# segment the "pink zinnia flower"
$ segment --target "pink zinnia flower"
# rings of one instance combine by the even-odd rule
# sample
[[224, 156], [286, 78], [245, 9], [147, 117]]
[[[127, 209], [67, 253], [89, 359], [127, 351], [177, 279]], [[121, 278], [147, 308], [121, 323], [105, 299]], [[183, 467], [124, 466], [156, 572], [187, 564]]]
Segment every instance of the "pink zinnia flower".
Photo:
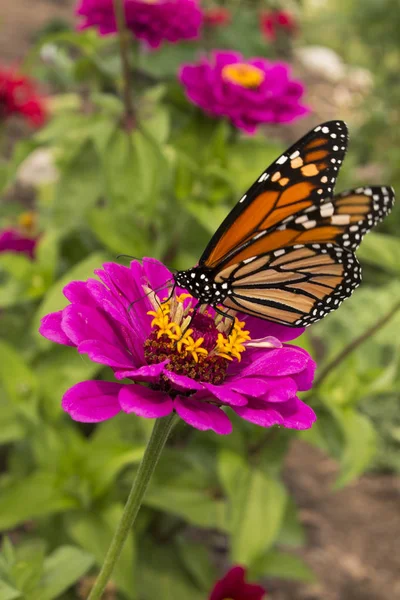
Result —
[[39, 96], [35, 88], [33, 81], [27, 77], [10, 68], [0, 68], [0, 122], [13, 115], [19, 115], [23, 117], [34, 126], [40, 126], [46, 121], [46, 113], [43, 98]]
[[296, 34], [298, 29], [297, 23], [293, 16], [289, 12], [281, 10], [272, 10], [274, 11], [263, 12], [260, 17], [261, 30], [264, 36], [270, 41], [274, 41], [281, 32], [288, 36], [292, 36]]
[[262, 58], [244, 59], [241, 54], [230, 51], [215, 51], [211, 60], [204, 58], [197, 64], [182, 66], [180, 73], [180, 79], [185, 88], [187, 97], [211, 116], [228, 118], [234, 126], [252, 134], [260, 124], [290, 122], [310, 111], [299, 102], [304, 92], [304, 87], [300, 82], [290, 79], [289, 66], [283, 62], [272, 62]]
[[[297, 397], [297, 391], [311, 388], [315, 365], [309, 354], [302, 349], [283, 343], [299, 336], [304, 330], [285, 327], [247, 317], [245, 323], [238, 318], [230, 335], [231, 321], [216, 314], [212, 308], [197, 312], [192, 320], [195, 299], [178, 289], [168, 301], [168, 283], [172, 282], [172, 275], [165, 266], [153, 259], [143, 259], [143, 265], [134, 260], [129, 267], [107, 262], [96, 274], [100, 280], [73, 281], [64, 288], [64, 294], [70, 303], [65, 309], [43, 317], [40, 329], [42, 335], [55, 342], [76, 347], [79, 353], [88, 355], [92, 361], [111, 367], [116, 381], [85, 381], [74, 386], [64, 394], [62, 407], [77, 421], [96, 422], [111, 418], [121, 411], [149, 418], [163, 417], [174, 411], [186, 422], [200, 430], [211, 429], [220, 434], [229, 434], [232, 428], [228, 415], [221, 409], [229, 407], [244, 419], [264, 427], [276, 425], [297, 429], [308, 429], [316, 418], [314, 412]], [[118, 383], [126, 378], [132, 383]]]
[[0, 253], [7, 252], [22, 253], [27, 255], [28, 257], [33, 258], [37, 239], [28, 237], [24, 235], [16, 229], [10, 228], [0, 231]]
[[231, 21], [231, 13], [227, 8], [221, 7], [208, 8], [204, 13], [204, 23], [209, 26], [213, 27], [214, 26], [223, 26], [228, 25]]
[[209, 600], [263, 600], [265, 597], [266, 591], [261, 585], [246, 583], [244, 579], [246, 572], [244, 568], [239, 566], [235, 566], [230, 569], [223, 578], [216, 583], [209, 597]]
[[[124, 0], [126, 26], [136, 37], [146, 42], [150, 47], [157, 48], [164, 41], [175, 43], [181, 40], [198, 38], [202, 20], [202, 13], [197, 0]], [[116, 22], [114, 12], [113, 0], [80, 0], [76, 12], [78, 16], [82, 17], [82, 22], [79, 27], [83, 29], [89, 27], [96, 27], [103, 36], [117, 31]]]

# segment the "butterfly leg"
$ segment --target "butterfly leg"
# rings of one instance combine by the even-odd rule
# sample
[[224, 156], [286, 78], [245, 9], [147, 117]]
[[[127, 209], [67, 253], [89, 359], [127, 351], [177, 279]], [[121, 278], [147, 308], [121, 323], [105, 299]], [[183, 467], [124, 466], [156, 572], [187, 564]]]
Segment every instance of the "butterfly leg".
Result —
[[232, 332], [235, 322], [235, 317], [226, 312], [223, 311], [216, 306], [214, 306], [214, 309], [217, 313], [225, 318], [229, 319], [231, 321], [231, 325], [229, 330], [228, 337]]

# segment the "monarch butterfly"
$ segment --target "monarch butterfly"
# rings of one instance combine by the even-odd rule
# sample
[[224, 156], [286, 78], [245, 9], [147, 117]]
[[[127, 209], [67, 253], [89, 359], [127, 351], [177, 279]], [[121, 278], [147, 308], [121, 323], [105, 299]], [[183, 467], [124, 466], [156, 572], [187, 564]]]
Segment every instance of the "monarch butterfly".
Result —
[[350, 296], [361, 280], [361, 268], [354, 254], [364, 235], [390, 212], [394, 202], [394, 190], [388, 187], [363, 187], [333, 195], [334, 185], [347, 148], [348, 136], [346, 124], [342, 121], [330, 121], [317, 126], [291, 147], [266, 169], [239, 201], [217, 230], [204, 251], [197, 266], [174, 274], [174, 283], [190, 292], [200, 303], [214, 306], [218, 312], [223, 307], [292, 327], [308, 326], [338, 307], [344, 299]]

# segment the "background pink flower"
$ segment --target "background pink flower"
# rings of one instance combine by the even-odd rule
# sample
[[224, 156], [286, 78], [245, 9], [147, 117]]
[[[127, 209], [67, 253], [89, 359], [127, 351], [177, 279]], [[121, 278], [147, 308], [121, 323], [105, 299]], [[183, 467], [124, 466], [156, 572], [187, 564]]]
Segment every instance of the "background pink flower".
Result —
[[13, 115], [19, 115], [23, 117], [34, 126], [40, 126], [46, 121], [46, 112], [43, 98], [39, 96], [32, 80], [13, 69], [9, 68], [0, 68], [0, 122]]
[[270, 41], [274, 41], [281, 32], [289, 36], [292, 36], [296, 34], [298, 30], [298, 26], [296, 21], [292, 14], [286, 11], [280, 10], [272, 10], [274, 11], [263, 12], [260, 17], [261, 30], [264, 36]]
[[240, 53], [229, 51], [215, 51], [210, 59], [205, 57], [199, 63], [183, 65], [180, 72], [180, 79], [185, 89], [187, 97], [195, 104], [202, 108], [207, 114], [217, 117], [227, 117], [234, 126], [252, 134], [260, 124], [277, 123], [290, 122], [310, 112], [301, 102], [304, 91], [303, 85], [298, 81], [290, 79], [290, 67], [285, 62], [272, 62], [262, 58], [245, 59]]
[[266, 593], [266, 591], [261, 585], [246, 583], [245, 578], [246, 572], [244, 568], [239, 566], [234, 566], [225, 575], [225, 576], [216, 583], [209, 597], [209, 600], [264, 600]]
[[205, 10], [204, 15], [204, 23], [212, 27], [215, 26], [224, 26], [228, 25], [231, 21], [231, 12], [227, 8], [223, 7], [213, 7]]
[[[147, 43], [150, 47], [157, 48], [164, 40], [173, 43], [181, 40], [194, 39], [198, 37], [202, 21], [202, 13], [197, 0], [124, 0], [126, 25], [133, 35]], [[96, 27], [103, 36], [117, 31], [114, 13], [113, 0], [80, 0], [75, 13], [82, 18], [79, 28], [83, 29], [89, 27]]]
[[[64, 409], [77, 421], [97, 422], [114, 417], [120, 410], [148, 418], [164, 417], [174, 411], [186, 422], [200, 430], [211, 429], [220, 434], [230, 433], [232, 428], [228, 415], [222, 408], [230, 408], [244, 419], [264, 427], [275, 425], [298, 429], [310, 428], [315, 419], [315, 413], [297, 397], [297, 392], [311, 387], [316, 364], [304, 350], [283, 343], [302, 334], [303, 329], [293, 329], [250, 318], [235, 325], [235, 347], [233, 351], [227, 349], [231, 338], [226, 330], [231, 328], [230, 321], [225, 329], [217, 328], [213, 309], [193, 315], [194, 299], [177, 289], [169, 302], [161, 304], [168, 295], [167, 282], [173, 282], [172, 274], [157, 260], [144, 259], [142, 264], [135, 261], [128, 267], [109, 262], [96, 272], [99, 280], [73, 281], [63, 290], [70, 303], [65, 309], [43, 317], [40, 329], [41, 334], [55, 342], [76, 347], [79, 353], [87, 355], [93, 361], [112, 368], [116, 381], [85, 381], [74, 386], [65, 393], [62, 403]], [[150, 289], [161, 289], [153, 299], [146, 295]], [[180, 327], [187, 317], [192, 317], [189, 329]], [[119, 383], [126, 378], [132, 383]]]
[[12, 228], [2, 230], [0, 233], [0, 253], [7, 252], [23, 253], [32, 258], [34, 257], [34, 252], [37, 241], [37, 239], [28, 237], [24, 235], [17, 230]]

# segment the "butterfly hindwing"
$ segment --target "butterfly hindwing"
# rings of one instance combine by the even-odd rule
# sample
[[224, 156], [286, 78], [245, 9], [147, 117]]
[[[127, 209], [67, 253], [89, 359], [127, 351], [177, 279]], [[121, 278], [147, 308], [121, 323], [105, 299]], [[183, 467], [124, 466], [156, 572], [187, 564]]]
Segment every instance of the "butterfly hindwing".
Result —
[[350, 296], [361, 280], [361, 270], [354, 253], [329, 243], [319, 244], [297, 245], [293, 248], [281, 249], [263, 256], [256, 256], [218, 273], [217, 282], [228, 283], [230, 292], [223, 302], [225, 307], [274, 322], [291, 326], [306, 326], [318, 321], [331, 311], [336, 309], [344, 299]]
[[269, 167], [265, 170], [233, 209], [212, 238], [198, 264], [213, 268], [223, 262], [230, 261], [234, 256], [247, 242], [262, 232], [270, 232], [291, 220], [296, 214], [320, 204], [324, 198], [331, 196], [337, 176], [347, 148], [348, 135], [345, 123], [341, 121], [331, 121], [318, 126], [301, 139], [284, 153]]

